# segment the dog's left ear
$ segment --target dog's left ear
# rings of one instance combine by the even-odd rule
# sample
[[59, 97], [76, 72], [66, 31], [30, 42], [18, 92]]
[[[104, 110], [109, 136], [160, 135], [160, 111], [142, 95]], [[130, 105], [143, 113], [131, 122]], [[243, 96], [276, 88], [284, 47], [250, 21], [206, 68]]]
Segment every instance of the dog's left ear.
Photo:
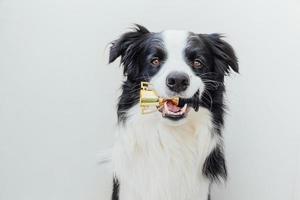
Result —
[[112, 42], [111, 44], [109, 56], [109, 63], [111, 63], [117, 59], [119, 57], [121, 57], [121, 64], [123, 64], [123, 75], [128, 77], [127, 78], [131, 80], [135, 79], [138, 75], [139, 71], [139, 66], [136, 65], [138, 58], [139, 60], [139, 55], [142, 49], [141, 48], [140, 44], [142, 37], [143, 37], [149, 33], [150, 33], [145, 27], [136, 24], [133, 30], [123, 34], [120, 38]]
[[134, 26], [133, 30], [123, 34], [120, 38], [116, 40], [111, 43], [112, 44], [110, 48], [109, 59], [109, 63], [111, 63], [116, 60], [119, 56], [123, 57], [126, 56], [127, 53], [130, 53], [130, 51], [135, 41], [139, 39], [142, 36], [148, 33], [151, 33], [146, 28], [140, 25], [136, 24], [135, 23], [135, 28]]
[[231, 69], [237, 73], [239, 72], [238, 60], [233, 49], [231, 45], [222, 39], [222, 35], [214, 33], [215, 34], [211, 34], [203, 35], [207, 40], [215, 57], [215, 64], [216, 68], [225, 74], [228, 75]]

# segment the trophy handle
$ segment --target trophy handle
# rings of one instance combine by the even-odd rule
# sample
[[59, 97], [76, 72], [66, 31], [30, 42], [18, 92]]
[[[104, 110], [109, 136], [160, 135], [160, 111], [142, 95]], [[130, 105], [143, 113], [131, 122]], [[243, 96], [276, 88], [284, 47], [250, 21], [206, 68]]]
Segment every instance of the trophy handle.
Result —
[[149, 85], [152, 85], [148, 82], [141, 82], [141, 89], [144, 90], [149, 90], [148, 87], [149, 89]]

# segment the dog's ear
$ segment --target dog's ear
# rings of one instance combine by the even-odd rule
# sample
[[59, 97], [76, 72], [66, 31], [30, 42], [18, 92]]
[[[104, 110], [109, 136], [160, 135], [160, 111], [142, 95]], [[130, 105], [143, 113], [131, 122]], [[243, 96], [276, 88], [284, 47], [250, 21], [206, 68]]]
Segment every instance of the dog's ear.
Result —
[[112, 44], [110, 48], [109, 59], [109, 63], [111, 63], [116, 60], [119, 56], [123, 57], [125, 56], [127, 52], [129, 52], [133, 44], [143, 35], [149, 33], [149, 31], [144, 27], [140, 25], [136, 24], [133, 30], [129, 32], [123, 34], [120, 38], [116, 40], [111, 43]]
[[239, 71], [238, 60], [233, 49], [231, 45], [222, 39], [222, 35], [214, 33], [214, 34], [203, 35], [207, 40], [210, 46], [215, 58], [215, 65], [217, 69], [221, 72], [225, 74], [229, 74], [230, 70], [231, 69], [236, 72], [238, 73]]

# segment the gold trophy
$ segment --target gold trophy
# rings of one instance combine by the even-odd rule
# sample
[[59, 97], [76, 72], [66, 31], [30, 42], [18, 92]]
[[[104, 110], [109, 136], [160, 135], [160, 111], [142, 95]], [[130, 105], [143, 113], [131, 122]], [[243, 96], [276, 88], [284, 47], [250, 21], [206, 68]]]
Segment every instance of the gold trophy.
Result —
[[173, 104], [178, 105], [179, 103], [179, 97], [175, 97], [170, 99], [166, 99], [159, 97], [155, 91], [148, 87], [152, 85], [151, 84], [147, 82], [141, 82], [140, 99], [140, 105], [142, 114], [146, 114], [154, 112], [157, 110], [161, 109], [166, 101], [172, 101]]

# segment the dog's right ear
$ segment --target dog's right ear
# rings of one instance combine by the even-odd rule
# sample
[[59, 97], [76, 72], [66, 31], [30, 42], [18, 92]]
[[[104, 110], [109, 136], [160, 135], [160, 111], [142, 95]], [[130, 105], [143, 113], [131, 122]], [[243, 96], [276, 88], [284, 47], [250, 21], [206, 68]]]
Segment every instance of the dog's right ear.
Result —
[[111, 63], [116, 60], [119, 56], [124, 57], [129, 50], [132, 45], [143, 35], [149, 33], [150, 33], [146, 28], [140, 25], [136, 24], [133, 31], [128, 32], [123, 34], [120, 38], [116, 40], [111, 43], [112, 45], [110, 48], [109, 59], [109, 63]]
[[219, 34], [215, 33], [213, 34], [202, 34], [203, 37], [206, 38], [207, 42], [208, 42], [215, 57], [215, 64], [218, 70], [224, 74], [227, 75], [230, 73], [231, 69], [235, 72], [239, 73], [239, 69], [238, 60], [234, 51], [231, 45], [222, 39], [223, 36]]

